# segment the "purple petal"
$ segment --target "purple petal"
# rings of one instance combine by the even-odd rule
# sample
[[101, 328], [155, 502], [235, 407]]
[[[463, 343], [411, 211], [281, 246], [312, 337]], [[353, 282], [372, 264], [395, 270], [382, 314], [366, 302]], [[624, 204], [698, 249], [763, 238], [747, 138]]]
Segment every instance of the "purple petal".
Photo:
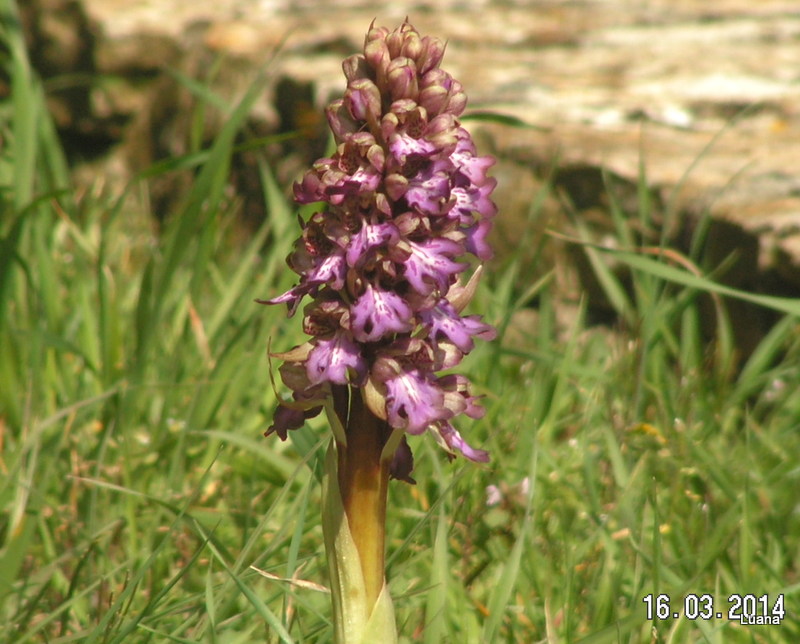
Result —
[[378, 188], [383, 176], [372, 167], [360, 168], [350, 175], [343, 179], [328, 183], [324, 189], [324, 198], [330, 203], [334, 205], [338, 205], [342, 203], [346, 197], [351, 197], [373, 192]]
[[288, 407], [280, 404], [273, 415], [273, 422], [263, 435], [267, 436], [276, 433], [281, 440], [286, 440], [289, 430], [299, 429], [304, 424], [306, 419], [317, 415], [321, 411], [322, 407], [314, 407], [306, 410]]
[[450, 198], [451, 180], [450, 171], [453, 167], [446, 161], [440, 160], [432, 163], [425, 169], [409, 180], [409, 186], [405, 194], [405, 198], [411, 207], [424, 214], [444, 214], [450, 207]]
[[365, 293], [356, 301], [351, 310], [351, 327], [356, 340], [362, 342], [373, 342], [388, 334], [408, 332], [413, 328], [413, 314], [407, 303], [398, 295], [390, 291], [384, 291], [367, 284]]
[[407, 157], [414, 155], [427, 158], [432, 156], [437, 150], [435, 145], [423, 139], [414, 138], [404, 133], [397, 133], [392, 136], [389, 146], [390, 153], [397, 163], [402, 166], [406, 163]]
[[475, 156], [476, 150], [470, 135], [465, 129], [461, 128], [457, 132], [458, 140], [455, 150], [449, 157], [459, 171], [468, 178], [471, 183], [477, 186], [483, 185], [487, 178], [486, 171], [497, 161], [491, 156]]
[[347, 182], [349, 187], [356, 188], [353, 194], [361, 194], [375, 191], [378, 187], [383, 178], [383, 174], [371, 166], [361, 168], [352, 175], [350, 180]]
[[489, 177], [484, 185], [478, 187], [471, 184], [464, 186], [457, 186], [452, 189], [451, 195], [455, 202], [451, 212], [452, 215], [458, 214], [462, 225], [470, 225], [474, 220], [474, 213], [479, 213], [482, 218], [491, 218], [497, 213], [497, 207], [489, 197], [497, 181]]
[[403, 264], [405, 277], [416, 291], [424, 295], [431, 293], [434, 286], [442, 292], [446, 292], [449, 287], [451, 276], [464, 270], [469, 265], [453, 261], [448, 255], [453, 256], [461, 254], [464, 250], [461, 245], [451, 240], [445, 239], [432, 239], [421, 243], [407, 242], [412, 252]]
[[477, 185], [481, 185], [487, 180], [486, 171], [495, 163], [495, 159], [490, 156], [477, 157], [472, 155], [454, 153], [451, 158], [460, 172], [469, 179], [472, 184]]
[[390, 223], [372, 224], [374, 223], [365, 223], [357, 234], [353, 236], [348, 247], [346, 255], [347, 264], [350, 266], [355, 266], [359, 259], [364, 257], [371, 248], [396, 243], [399, 235], [396, 226]]
[[417, 483], [410, 475], [413, 470], [414, 461], [412, 452], [404, 435], [399, 445], [392, 458], [390, 465], [390, 478], [404, 481], [411, 484]]
[[288, 317], [292, 317], [296, 311], [300, 302], [305, 295], [312, 292], [318, 288], [318, 284], [305, 281], [301, 281], [301, 283], [295, 286], [279, 296], [266, 300], [257, 299], [256, 302], [263, 304], [270, 305], [282, 303], [287, 303], [288, 311]]
[[300, 283], [279, 296], [266, 300], [256, 300], [259, 304], [272, 304], [287, 303], [290, 317], [295, 313], [302, 298], [308, 294], [314, 296], [321, 285], [328, 284], [335, 290], [341, 290], [344, 286], [344, 281], [346, 273], [345, 256], [343, 251], [337, 249], [334, 253], [321, 259], [315, 258], [315, 266], [307, 270], [301, 278]]
[[490, 460], [489, 453], [483, 450], [473, 448], [464, 440], [456, 429], [448, 422], [445, 421], [437, 424], [432, 430], [441, 440], [445, 448], [452, 452], [456, 450], [460, 452], [467, 458], [473, 461], [485, 463]]
[[441, 300], [436, 306], [429, 310], [420, 312], [423, 322], [429, 327], [429, 336], [434, 340], [441, 340], [443, 336], [464, 353], [468, 353], [474, 347], [473, 336], [477, 336], [487, 340], [493, 339], [496, 333], [493, 327], [480, 321], [477, 316], [470, 316], [462, 317], [456, 312], [454, 307], [447, 300]]
[[366, 363], [360, 352], [359, 347], [349, 336], [346, 331], [340, 330], [328, 339], [315, 339], [315, 346], [308, 355], [306, 366], [309, 382], [315, 385], [326, 381], [338, 384], [347, 384], [350, 380], [348, 376], [348, 369], [353, 369], [359, 376], [363, 376], [366, 370]]
[[345, 255], [342, 250], [337, 249], [337, 251], [330, 255], [321, 259], [313, 270], [309, 271], [306, 276], [306, 280], [310, 283], [318, 285], [327, 284], [335, 290], [339, 290], [343, 289], [346, 272]]
[[386, 381], [387, 395], [387, 408], [388, 422], [392, 427], [401, 428], [412, 434], [420, 434], [435, 421], [447, 418], [450, 414], [444, 407], [444, 395], [440, 388], [426, 377], [418, 370], [403, 371], [393, 378]]
[[488, 244], [486, 239], [491, 229], [491, 220], [482, 220], [475, 225], [465, 230], [466, 237], [465, 246], [466, 250], [484, 261], [491, 259], [493, 255], [492, 251]]
[[383, 151], [374, 141], [371, 135], [361, 132], [345, 135], [345, 141], [340, 144], [334, 157], [319, 159], [304, 176], [301, 182], [293, 184], [295, 199], [300, 203], [310, 203], [318, 201], [326, 201], [333, 205], [339, 205], [348, 197], [374, 192], [383, 180]]

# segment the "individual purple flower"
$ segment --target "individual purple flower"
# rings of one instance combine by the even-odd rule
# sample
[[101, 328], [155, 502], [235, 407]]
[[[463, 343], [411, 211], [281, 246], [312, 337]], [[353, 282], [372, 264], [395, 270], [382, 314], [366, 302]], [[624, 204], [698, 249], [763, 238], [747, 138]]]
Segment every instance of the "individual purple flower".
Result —
[[419, 243], [410, 241], [396, 247], [395, 252], [404, 254], [406, 258], [402, 259], [404, 269], [403, 274], [406, 279], [417, 292], [427, 295], [435, 288], [442, 292], [447, 292], [453, 276], [467, 268], [466, 264], [453, 261], [452, 257], [456, 256], [462, 253], [461, 245], [451, 240], [438, 238], [440, 239], [429, 239]]
[[365, 261], [371, 250], [396, 244], [399, 239], [399, 232], [396, 226], [391, 222], [376, 223], [365, 222], [362, 226], [360, 231], [352, 235], [346, 253], [347, 265], [353, 267], [360, 261]]
[[401, 168], [405, 165], [414, 157], [418, 159], [426, 159], [430, 158], [438, 151], [436, 145], [417, 136], [416, 137], [408, 133], [394, 133], [389, 139], [389, 143], [388, 147], [392, 160], [398, 164]]
[[365, 370], [365, 361], [357, 345], [349, 334], [344, 330], [338, 330], [329, 338], [316, 340], [314, 348], [310, 351], [306, 361], [306, 367], [310, 384], [318, 384], [322, 382], [329, 382], [343, 385], [349, 383], [349, 370], [363, 374]]
[[411, 178], [407, 180], [406, 188], [403, 194], [408, 205], [421, 213], [428, 215], [439, 215], [446, 214], [452, 205], [450, 201], [453, 179], [453, 165], [448, 159], [441, 159], [428, 164]]
[[306, 419], [311, 418], [319, 414], [324, 403], [331, 395], [330, 385], [326, 382], [314, 385], [309, 381], [306, 368], [299, 363], [309, 353], [311, 346], [307, 343], [288, 352], [273, 355], [286, 361], [280, 368], [280, 374], [284, 384], [292, 390], [292, 400], [280, 403], [273, 417], [273, 423], [264, 434], [268, 436], [273, 433], [277, 433], [282, 440], [286, 440], [288, 430], [297, 429], [303, 426]]
[[360, 342], [373, 342], [391, 334], [407, 332], [413, 330], [413, 314], [411, 309], [402, 297], [395, 292], [381, 289], [366, 282], [364, 293], [357, 299], [352, 308], [352, 326], [354, 337]]
[[[363, 52], [346, 59], [343, 66], [347, 84], [343, 97], [332, 102], [326, 112], [337, 146], [332, 156], [318, 160], [293, 189], [299, 203], [323, 202], [319, 211], [303, 224], [303, 232], [287, 262], [300, 279], [293, 288], [263, 303], [287, 303], [292, 314], [306, 295], [313, 299], [304, 311], [304, 330], [312, 337], [307, 344], [280, 356], [285, 362], [280, 375], [292, 392], [292, 399], [281, 403], [270, 431], [282, 437], [332, 399], [344, 426], [347, 422], [346, 401], [358, 395], [380, 426], [414, 436], [429, 431], [447, 452], [481, 462], [488, 460], [487, 452], [470, 447], [451, 423], [459, 414], [478, 419], [484, 413], [465, 376], [436, 373], [456, 366], [473, 348], [475, 338], [493, 339], [495, 330], [476, 316], [460, 314], [474, 293], [478, 272], [464, 285], [458, 278], [470, 265], [462, 260], [469, 253], [484, 261], [492, 255], [487, 240], [497, 210], [490, 197], [496, 182], [486, 174], [495, 159], [478, 155], [470, 134], [458, 121], [467, 101], [462, 85], [439, 67], [445, 46], [438, 38], [422, 37], [407, 21], [396, 30], [372, 27], [366, 36]], [[408, 481], [414, 461], [404, 435], [392, 459], [391, 474]]]
[[418, 369], [408, 371], [402, 370], [395, 376], [387, 380], [385, 384], [387, 389], [386, 404], [387, 419], [392, 427], [403, 429], [409, 433], [416, 435], [425, 431], [432, 423], [451, 416], [444, 407], [444, 394], [429, 374]]
[[429, 335], [434, 342], [445, 339], [453, 344], [464, 354], [469, 353], [474, 346], [473, 337], [479, 337], [486, 340], [494, 339], [495, 331], [493, 327], [480, 321], [477, 316], [470, 316], [462, 317], [457, 314], [453, 306], [448, 301], [443, 299], [432, 308], [420, 314], [429, 331]]
[[489, 454], [484, 450], [476, 449], [472, 447], [463, 439], [458, 431], [448, 422], [442, 422], [435, 427], [433, 432], [439, 442], [447, 451], [451, 455], [457, 451], [463, 454], [467, 458], [476, 462], [489, 462]]
[[491, 229], [491, 220], [482, 220], [475, 225], [469, 228], [466, 232], [465, 249], [472, 254], [485, 261], [491, 259], [492, 252], [487, 240], [487, 237]]
[[[450, 193], [453, 200], [453, 216], [458, 216], [459, 222], [469, 227], [477, 221], [489, 221], [489, 218], [494, 216], [497, 209], [489, 197], [495, 186], [494, 182], [488, 180], [484, 185], [478, 186], [469, 182], [465, 175], [456, 175], [456, 182]], [[480, 219], [475, 216], [480, 214]]]

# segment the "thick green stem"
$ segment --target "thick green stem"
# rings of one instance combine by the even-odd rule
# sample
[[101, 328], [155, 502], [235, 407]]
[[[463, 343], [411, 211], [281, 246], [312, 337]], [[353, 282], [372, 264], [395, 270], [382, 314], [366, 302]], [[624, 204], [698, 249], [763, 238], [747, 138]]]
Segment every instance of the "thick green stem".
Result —
[[389, 467], [388, 461], [381, 461], [382, 449], [391, 431], [386, 423], [375, 417], [365, 405], [358, 391], [354, 391], [351, 397], [346, 429], [347, 446], [338, 445], [338, 480], [344, 509], [359, 556], [363, 573], [368, 605], [374, 605], [384, 586], [385, 528]]
[[345, 386], [334, 386], [333, 391], [333, 409], [327, 409], [338, 440], [332, 443], [326, 456], [323, 480], [323, 530], [329, 567], [334, 619], [334, 640], [336, 644], [397, 644], [397, 636], [393, 605], [384, 578], [384, 555], [386, 500], [389, 462], [381, 462], [381, 453], [387, 438], [391, 433], [387, 424], [374, 417], [363, 403], [359, 391], [350, 391]]

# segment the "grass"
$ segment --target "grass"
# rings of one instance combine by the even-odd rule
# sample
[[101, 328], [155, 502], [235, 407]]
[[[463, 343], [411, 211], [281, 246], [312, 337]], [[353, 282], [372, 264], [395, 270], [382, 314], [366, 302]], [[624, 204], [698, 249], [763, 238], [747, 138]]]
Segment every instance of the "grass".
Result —
[[[152, 174], [192, 166], [197, 178], [161, 232], [154, 229], [151, 214], [131, 208], [146, 176], [119, 191], [75, 186], [17, 31], [7, 22], [2, 35], [4, 72], [11, 81], [12, 97], [0, 103], [0, 383], [0, 642], [329, 642], [331, 634], [326, 578], [320, 527], [318, 465], [327, 436], [319, 420], [284, 443], [262, 437], [274, 405], [266, 347], [288, 348], [300, 339], [299, 322], [253, 302], [292, 283], [283, 261], [296, 233], [293, 210], [262, 164], [266, 222], [244, 243], [236, 233], [236, 213], [224, 191], [231, 153], [258, 86], [229, 112], [225, 127], [211, 147], [159, 165]], [[690, 262], [676, 263], [668, 248], [644, 253], [626, 234], [625, 217], [636, 216], [652, 227], [645, 197], [639, 215], [616, 212], [619, 252], [598, 248], [575, 232], [619, 317], [617, 328], [591, 326], [583, 305], [565, 330], [550, 273], [516, 255], [493, 262], [472, 307], [499, 327], [501, 339], [477, 348], [464, 367], [486, 399], [487, 416], [462, 428], [473, 443], [491, 450], [493, 461], [486, 467], [447, 459], [426, 439], [414, 440], [417, 486], [394, 484], [390, 492], [388, 570], [403, 642], [711, 642], [795, 642], [800, 638], [799, 420], [800, 344], [797, 302], [734, 291], [711, 280], [715, 267], [703, 267], [702, 238]], [[644, 597], [665, 594], [682, 614], [685, 595], [712, 595], [716, 610], [727, 613], [731, 594], [784, 596], [786, 616], [781, 626], [743, 626], [725, 619], [647, 619]], [[781, 319], [747, 359], [737, 364], [730, 320], [720, 299], [713, 343], [704, 337], [702, 299], [711, 293], [745, 299], [781, 313]], [[538, 324], [519, 329], [518, 312], [535, 302]], [[604, 260], [627, 263], [632, 287], [624, 285]], [[487, 506], [489, 485], [498, 486], [501, 502]]]

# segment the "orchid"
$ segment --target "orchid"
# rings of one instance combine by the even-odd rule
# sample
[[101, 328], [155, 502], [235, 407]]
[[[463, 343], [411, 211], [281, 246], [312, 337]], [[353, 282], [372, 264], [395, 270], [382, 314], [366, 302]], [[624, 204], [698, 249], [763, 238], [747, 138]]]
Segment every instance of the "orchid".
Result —
[[[369, 524], [368, 509], [378, 512], [374, 520], [382, 523], [385, 512], [385, 484], [389, 477], [409, 481], [414, 459], [405, 436], [430, 432], [451, 458], [458, 453], [473, 461], [487, 462], [489, 453], [470, 446], [452, 424], [460, 413], [477, 419], [483, 412], [465, 376], [438, 374], [454, 367], [474, 348], [474, 338], [492, 340], [495, 330], [476, 315], [460, 315], [474, 293], [480, 268], [464, 283], [468, 253], [483, 261], [492, 257], [486, 238], [497, 210], [490, 197], [496, 182], [486, 174], [494, 158], [477, 155], [470, 133], [458, 121], [467, 101], [461, 84], [440, 68], [445, 46], [439, 39], [420, 35], [408, 21], [393, 31], [371, 25], [362, 51], [342, 63], [348, 85], [342, 98], [330, 104], [326, 114], [337, 145], [332, 157], [319, 159], [293, 189], [299, 204], [320, 203], [318, 211], [301, 223], [302, 233], [287, 261], [300, 280], [284, 294], [259, 302], [286, 305], [291, 317], [307, 295], [310, 299], [303, 309], [303, 327], [310, 340], [288, 352], [274, 355], [285, 362], [279, 373], [293, 396], [279, 405], [267, 434], [277, 433], [282, 439], [324, 408], [333, 415], [336, 461], [330, 459], [336, 491], [354, 536], [365, 578], [367, 599], [375, 603], [383, 587], [381, 526], [379, 538], [352, 523]], [[361, 498], [365, 487], [384, 497]], [[338, 642], [348, 641], [339, 617]], [[349, 576], [331, 566], [332, 578]]]
[[[423, 37], [407, 22], [395, 31], [372, 27], [366, 37], [364, 53], [347, 58], [343, 66], [349, 83], [343, 99], [328, 107], [329, 118], [338, 146], [332, 158], [320, 159], [294, 188], [299, 203], [324, 202], [324, 207], [303, 224], [303, 233], [287, 263], [300, 277], [299, 285], [264, 303], [287, 303], [292, 315], [305, 295], [315, 298], [303, 311], [312, 349], [298, 363], [307, 366], [308, 380], [289, 384], [302, 390], [325, 381], [334, 386], [363, 388], [368, 381], [379, 390], [395, 391], [398, 382], [423, 381], [432, 396], [407, 401], [403, 418], [395, 414], [391, 394], [384, 403], [367, 400], [373, 413], [392, 427], [418, 434], [428, 428], [435, 434], [440, 426], [433, 421], [450, 420], [459, 412], [446, 406], [427, 414], [430, 401], [443, 399], [441, 383], [434, 373], [445, 366], [432, 358], [422, 371], [409, 355], [395, 355], [407, 338], [418, 338], [432, 350], [445, 346], [449, 368], [473, 348], [473, 336], [491, 340], [494, 331], [475, 316], [462, 317], [448, 300], [450, 288], [468, 265], [457, 260], [469, 252], [485, 260], [491, 256], [485, 238], [496, 210], [489, 197], [496, 181], [486, 174], [494, 159], [477, 156], [472, 139], [456, 118], [467, 104], [460, 84], [438, 67], [445, 48], [436, 38]], [[375, 367], [386, 354], [394, 354], [400, 372], [389, 377]], [[281, 411], [268, 432], [284, 435], [291, 416]], [[456, 448], [469, 458], [487, 459], [485, 453]], [[431, 418], [424, 426], [407, 423], [409, 418]], [[321, 311], [320, 297], [329, 305]]]

